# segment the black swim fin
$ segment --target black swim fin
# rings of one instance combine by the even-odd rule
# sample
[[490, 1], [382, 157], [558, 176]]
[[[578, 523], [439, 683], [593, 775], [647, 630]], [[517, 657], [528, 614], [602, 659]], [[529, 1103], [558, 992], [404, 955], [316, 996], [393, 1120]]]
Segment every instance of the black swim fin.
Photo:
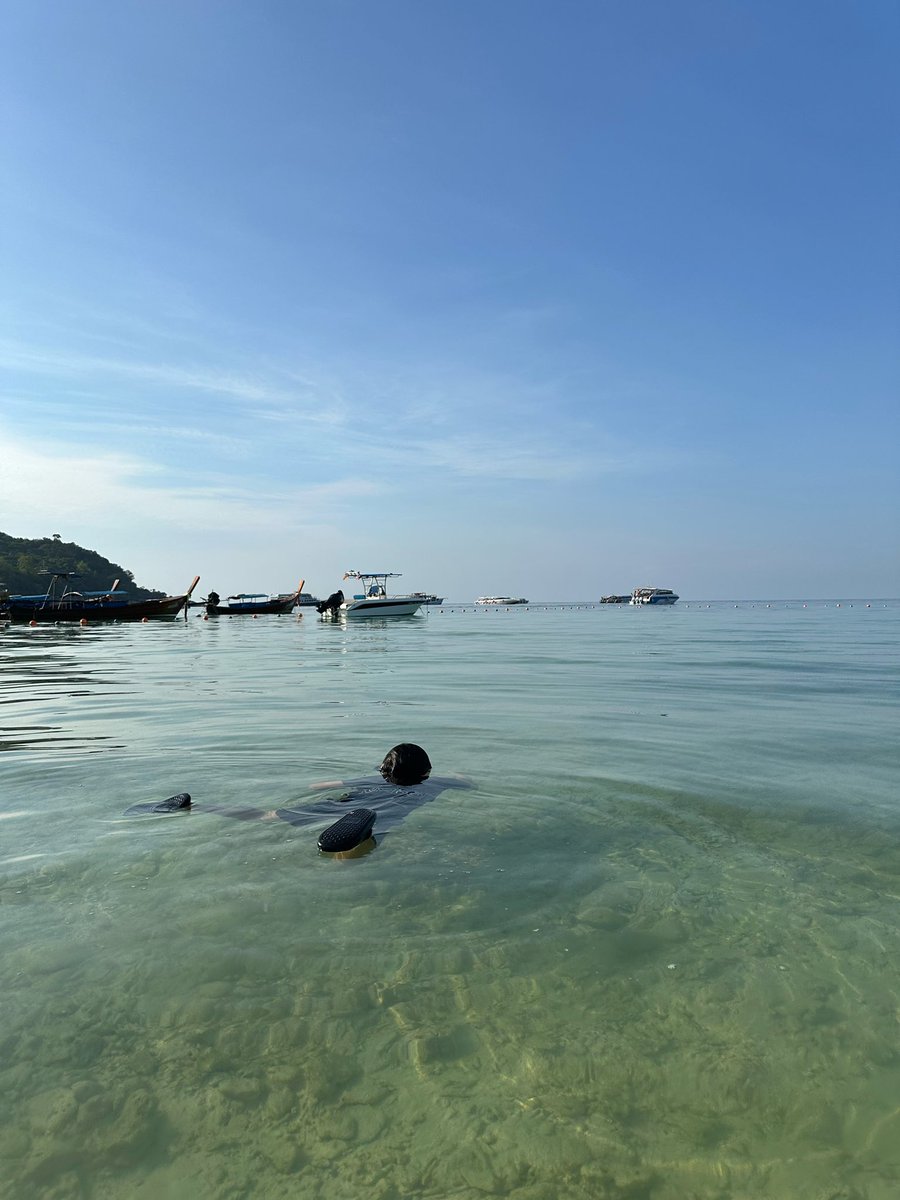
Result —
[[177, 811], [191, 807], [191, 797], [189, 793], [178, 793], [157, 804], [152, 811], [161, 812]]
[[178, 793], [160, 802], [147, 802], [134, 805], [129, 808], [124, 815], [133, 815], [147, 813], [166, 813], [187, 810], [191, 808], [191, 797], [189, 793]]
[[321, 833], [317, 843], [319, 850], [324, 853], [336, 853], [350, 850], [364, 842], [371, 836], [377, 813], [369, 809], [354, 809]]

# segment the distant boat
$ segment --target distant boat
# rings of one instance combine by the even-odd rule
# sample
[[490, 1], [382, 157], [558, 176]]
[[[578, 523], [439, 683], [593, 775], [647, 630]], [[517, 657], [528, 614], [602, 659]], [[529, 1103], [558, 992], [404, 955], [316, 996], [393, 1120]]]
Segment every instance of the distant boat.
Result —
[[[320, 602], [318, 598], [307, 592], [299, 592], [296, 603], [298, 607], [314, 607]], [[279, 599], [287, 599], [287, 594], [281, 594]]]
[[525, 598], [520, 598], [496, 596], [485, 596], [476, 598], [475, 603], [479, 605], [525, 605], [530, 602]]
[[433, 594], [429, 594], [418, 592], [411, 593], [411, 598], [419, 600], [423, 605], [441, 605], [444, 599]]
[[632, 605], [673, 605], [680, 597], [669, 589], [643, 587], [634, 589], [629, 602]]
[[266, 593], [242, 593], [231, 595], [222, 603], [217, 593], [210, 592], [206, 605], [207, 614], [219, 616], [248, 615], [270, 615], [290, 613], [297, 604], [305, 581], [301, 580], [297, 590], [290, 594], [271, 595]]
[[601, 597], [600, 603], [605, 604], [628, 604], [631, 599], [631, 595], [613, 595], [615, 594]]
[[145, 620], [174, 620], [186, 606], [199, 580], [197, 575], [184, 595], [144, 600], [129, 600], [128, 593], [118, 590], [118, 580], [106, 591], [80, 591], [69, 586], [70, 581], [80, 577], [74, 572], [45, 572], [51, 576], [47, 592], [41, 595], [11, 595], [8, 601], [8, 612], [12, 621], [30, 623], [138, 621]]

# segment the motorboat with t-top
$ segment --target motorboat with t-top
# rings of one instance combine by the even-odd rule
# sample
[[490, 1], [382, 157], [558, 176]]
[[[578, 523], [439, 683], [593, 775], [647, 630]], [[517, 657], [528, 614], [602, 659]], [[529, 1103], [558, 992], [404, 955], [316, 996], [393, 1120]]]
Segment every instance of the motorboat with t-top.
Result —
[[342, 580], [357, 579], [360, 583], [362, 591], [351, 598], [345, 599], [340, 605], [340, 613], [348, 617], [391, 616], [409, 616], [415, 614], [423, 602], [420, 598], [410, 595], [387, 596], [387, 579], [400, 577], [400, 573], [384, 572], [369, 572], [347, 571]]
[[488, 596], [484, 596], [476, 599], [474, 604], [481, 605], [495, 605], [499, 606], [518, 605], [525, 605], [530, 602], [525, 598], [518, 597]]
[[643, 587], [634, 589], [629, 604], [634, 605], [673, 605], [680, 597], [669, 589], [650, 587]]

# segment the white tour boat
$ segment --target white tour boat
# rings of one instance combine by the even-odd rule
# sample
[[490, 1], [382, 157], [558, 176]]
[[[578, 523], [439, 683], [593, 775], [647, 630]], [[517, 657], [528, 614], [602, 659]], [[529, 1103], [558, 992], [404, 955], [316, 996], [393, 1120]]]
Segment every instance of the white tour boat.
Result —
[[485, 596], [476, 599], [474, 604], [483, 605], [524, 605], [530, 602], [524, 598]]
[[634, 605], [673, 605], [680, 597], [669, 589], [644, 587], [634, 589], [629, 604]]
[[399, 577], [399, 573], [382, 572], [366, 573], [355, 571], [347, 571], [342, 578], [345, 580], [352, 578], [360, 580], [363, 593], [344, 600], [339, 610], [348, 617], [391, 616], [407, 616], [415, 614], [424, 601], [416, 595], [387, 596], [386, 579]]

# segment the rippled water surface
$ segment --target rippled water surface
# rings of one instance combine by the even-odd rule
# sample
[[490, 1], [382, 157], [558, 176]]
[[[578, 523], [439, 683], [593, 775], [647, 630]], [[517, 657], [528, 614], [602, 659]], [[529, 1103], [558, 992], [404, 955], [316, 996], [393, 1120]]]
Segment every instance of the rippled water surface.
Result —
[[[896, 1200], [900, 1186], [900, 1055], [898, 1033], [900, 604], [800, 601], [645, 610], [607, 606], [429, 610], [414, 618], [327, 625], [314, 615], [65, 629], [12, 627], [0, 634], [0, 1167], [12, 1200], [288, 1198], [354, 1200], [503, 1197], [526, 1200]], [[369, 856], [344, 863], [317, 855], [314, 832], [273, 821], [234, 821], [210, 812], [124, 819], [128, 805], [189, 790], [197, 805], [302, 805], [313, 782], [371, 773], [394, 742], [423, 743], [438, 773], [462, 772], [477, 784], [416, 811]]]

